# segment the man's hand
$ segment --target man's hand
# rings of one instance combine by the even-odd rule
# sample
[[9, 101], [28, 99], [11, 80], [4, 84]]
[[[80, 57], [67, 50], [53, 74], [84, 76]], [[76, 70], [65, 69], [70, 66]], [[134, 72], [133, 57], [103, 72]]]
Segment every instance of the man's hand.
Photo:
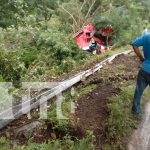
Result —
[[144, 57], [143, 59], [140, 59], [141, 63], [145, 62], [144, 61]]
[[134, 51], [139, 58], [142, 63], [144, 61], [144, 57], [139, 48], [135, 46], [133, 46]]

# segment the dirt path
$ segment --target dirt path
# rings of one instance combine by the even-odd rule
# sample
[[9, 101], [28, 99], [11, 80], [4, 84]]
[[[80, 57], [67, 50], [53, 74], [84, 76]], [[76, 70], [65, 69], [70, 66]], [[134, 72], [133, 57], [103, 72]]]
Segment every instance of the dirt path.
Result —
[[142, 121], [138, 127], [138, 129], [135, 129], [134, 133], [133, 133], [130, 141], [129, 142], [128, 146], [128, 150], [150, 150], [150, 103], [149, 101], [146, 105], [145, 111], [143, 117]]

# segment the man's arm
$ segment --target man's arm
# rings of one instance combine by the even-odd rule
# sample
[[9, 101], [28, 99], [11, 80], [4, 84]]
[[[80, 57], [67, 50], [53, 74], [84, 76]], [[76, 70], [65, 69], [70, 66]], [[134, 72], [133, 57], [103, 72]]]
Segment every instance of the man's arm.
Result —
[[139, 48], [135, 46], [133, 46], [134, 51], [139, 58], [141, 62], [142, 61], [143, 62], [144, 61], [144, 57]]
[[143, 37], [142, 35], [141, 37], [137, 38], [132, 44], [134, 51], [139, 58], [141, 62], [142, 61], [143, 62], [144, 61], [144, 57], [142, 52], [140, 51], [139, 47], [144, 45], [144, 44], [143, 40], [144, 42]]

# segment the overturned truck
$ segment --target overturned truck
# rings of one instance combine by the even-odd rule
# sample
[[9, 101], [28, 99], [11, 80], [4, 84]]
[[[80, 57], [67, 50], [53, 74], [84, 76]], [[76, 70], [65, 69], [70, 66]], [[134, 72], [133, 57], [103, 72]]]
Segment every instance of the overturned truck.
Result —
[[81, 30], [73, 35], [73, 38], [78, 46], [80, 48], [85, 51], [89, 52], [93, 54], [99, 54], [103, 53], [107, 50], [111, 50], [112, 48], [109, 44], [110, 39], [111, 41], [113, 30], [111, 25], [109, 25], [105, 28], [98, 31], [95, 30], [94, 26], [89, 24], [89, 25], [84, 26]]

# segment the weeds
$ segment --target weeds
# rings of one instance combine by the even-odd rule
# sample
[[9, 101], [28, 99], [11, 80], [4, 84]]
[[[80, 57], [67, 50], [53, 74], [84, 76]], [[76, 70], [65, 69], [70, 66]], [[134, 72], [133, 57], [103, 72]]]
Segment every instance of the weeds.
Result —
[[9, 142], [5, 137], [1, 136], [0, 139], [0, 148], [4, 150], [9, 150], [10, 149], [10, 145]]
[[95, 88], [96, 88], [96, 85], [94, 84], [90, 84], [92, 85], [89, 85], [83, 88], [79, 91], [79, 92], [78, 94], [75, 90], [73, 94], [70, 92], [68, 92], [64, 94], [64, 98], [62, 103], [62, 107], [61, 112], [62, 110], [62, 115], [67, 118], [69, 119], [58, 119], [56, 115], [56, 103], [53, 103], [49, 111], [48, 112], [48, 120], [53, 123], [53, 129], [61, 130], [63, 132], [67, 132], [68, 129], [71, 125], [72, 119], [71, 114], [72, 116], [71, 111], [71, 102], [74, 102], [84, 95], [90, 92]]
[[27, 144], [30, 146], [25, 147], [15, 147], [14, 150], [20, 150], [20, 148], [23, 150], [88, 150], [86, 149], [90, 150], [94, 150], [95, 148], [93, 144], [93, 142], [94, 138], [92, 133], [90, 132], [88, 132], [86, 136], [84, 136], [86, 137], [80, 140], [77, 140], [73, 141], [70, 136], [66, 136], [61, 140], [52, 140], [47, 143], [46, 142], [41, 144], [36, 144], [32, 142]]
[[[125, 150], [125, 145], [126, 143], [124, 142], [127, 135], [130, 136], [130, 134], [133, 128], [134, 127], [136, 126], [141, 118], [141, 116], [137, 117], [134, 117], [131, 113], [131, 108], [133, 99], [134, 91], [135, 87], [131, 86], [127, 87], [123, 87], [121, 92], [118, 96], [114, 96], [109, 99], [108, 107], [109, 115], [105, 125], [106, 138], [107, 140], [105, 141], [106, 143], [103, 148], [105, 150], [114, 150], [118, 149], [121, 150]], [[144, 106], [148, 92], [149, 91], [146, 91], [143, 97], [142, 104]]]

